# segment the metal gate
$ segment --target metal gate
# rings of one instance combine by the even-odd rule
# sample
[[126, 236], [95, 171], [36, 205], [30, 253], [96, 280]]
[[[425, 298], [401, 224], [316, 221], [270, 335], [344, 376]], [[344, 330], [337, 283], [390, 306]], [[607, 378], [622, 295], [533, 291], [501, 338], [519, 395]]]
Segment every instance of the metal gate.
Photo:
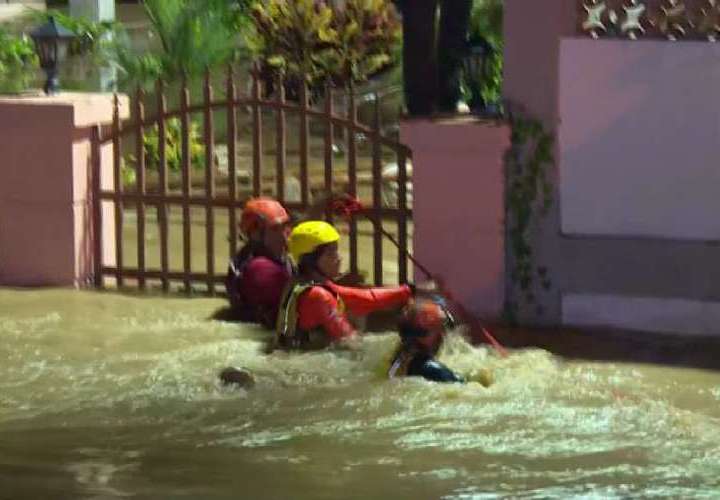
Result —
[[[383, 284], [389, 268], [384, 256], [396, 251], [396, 281], [408, 281], [408, 230], [411, 223], [409, 171], [410, 149], [381, 131], [381, 105], [377, 93], [361, 100], [352, 88], [343, 90], [345, 106], [335, 106], [339, 91], [329, 85], [312, 93], [303, 80], [290, 90], [296, 99], [285, 99], [288, 82], [274, 81], [272, 96], [266, 96], [259, 71], [252, 69], [245, 76], [248, 92], [238, 93], [239, 81], [231, 67], [221, 78], [222, 98], [215, 98], [212, 74], [206, 74], [200, 86], [201, 96], [191, 103], [191, 85], [184, 79], [175, 94], [168, 94], [166, 84], [158, 81], [154, 95], [145, 95], [140, 89], [132, 99], [131, 120], [121, 121], [117, 95], [115, 99], [112, 126], [94, 129], [92, 140], [94, 229], [95, 285], [104, 288], [113, 277], [116, 286], [146, 288], [154, 281], [166, 292], [174, 282], [189, 291], [200, 286], [212, 295], [224, 278], [226, 261], [238, 250], [238, 211], [249, 196], [272, 195], [293, 212], [309, 212], [329, 193], [341, 191], [363, 198], [364, 209], [347, 221], [347, 252], [351, 273], [360, 271], [359, 261], [370, 257], [371, 262], [365, 266], [375, 284]], [[103, 262], [103, 226], [114, 226], [115, 247], [108, 262]], [[112, 178], [103, 178], [102, 155], [112, 149]], [[358, 108], [370, 102], [371, 126], [358, 122]], [[393, 231], [399, 247], [389, 246], [380, 231]], [[393, 159], [394, 173], [383, 175], [383, 163]], [[367, 235], [367, 250], [359, 249], [360, 233]], [[126, 248], [130, 233], [136, 237], [135, 249]], [[169, 110], [168, 99], [177, 98], [177, 106]], [[333, 214], [324, 209], [324, 218], [332, 220]], [[154, 98], [152, 115], [146, 103]], [[198, 250], [198, 232], [205, 244]], [[205, 253], [199, 263], [196, 253]], [[288, 153], [297, 159], [288, 162]]]

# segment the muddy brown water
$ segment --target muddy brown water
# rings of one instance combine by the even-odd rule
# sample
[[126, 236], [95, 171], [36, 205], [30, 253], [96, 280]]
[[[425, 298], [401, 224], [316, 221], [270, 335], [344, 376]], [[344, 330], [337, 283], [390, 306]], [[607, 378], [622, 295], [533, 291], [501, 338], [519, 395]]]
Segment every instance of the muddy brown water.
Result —
[[[476, 384], [445, 386], [414, 379], [386, 381], [381, 372], [395, 341], [393, 333], [368, 334], [360, 354], [323, 352], [291, 355], [261, 353], [267, 333], [257, 327], [209, 319], [223, 306], [223, 299], [123, 295], [116, 293], [54, 289], [37, 291], [0, 289], [0, 499], [48, 498], [358, 498], [717, 498], [720, 493], [720, 372], [629, 363], [570, 361], [538, 349], [517, 349], [502, 360], [484, 347], [472, 347], [457, 336], [451, 337], [441, 358], [463, 374], [482, 366], [493, 371], [496, 381], [489, 389]], [[258, 381], [251, 391], [225, 389], [217, 382], [216, 373], [230, 365], [247, 367]]]

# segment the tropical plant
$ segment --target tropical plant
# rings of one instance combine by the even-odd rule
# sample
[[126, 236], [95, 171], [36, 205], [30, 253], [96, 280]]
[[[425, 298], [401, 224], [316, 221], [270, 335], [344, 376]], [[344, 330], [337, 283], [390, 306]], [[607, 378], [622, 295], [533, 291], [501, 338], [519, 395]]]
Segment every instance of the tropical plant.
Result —
[[331, 69], [334, 79], [342, 84], [351, 82], [355, 83], [363, 81], [393, 62], [394, 48], [398, 45], [400, 34], [400, 23], [393, 6], [385, 0], [346, 0], [344, 7], [334, 7], [332, 27], [337, 34], [331, 57]]
[[6, 92], [15, 93], [27, 89], [31, 84], [36, 75], [38, 64], [37, 57], [32, 42], [24, 36], [14, 36], [7, 33], [0, 29], [0, 92]]
[[183, 75], [193, 77], [201, 74], [206, 70], [226, 63], [236, 55], [239, 47], [238, 29], [246, 23], [247, 0], [232, 1], [224, 0], [143, 0], [143, 6], [150, 22], [152, 35], [159, 42], [156, 50], [139, 54], [131, 48], [128, 36], [120, 35], [114, 51], [115, 61], [121, 71], [124, 83], [146, 85], [158, 77], [175, 80]]
[[[170, 171], [180, 171], [182, 163], [182, 127], [179, 118], [171, 118], [165, 122], [165, 153], [167, 166]], [[195, 121], [191, 121], [188, 128], [188, 137], [190, 148], [190, 161], [193, 168], [199, 169], [204, 168], [205, 162], [204, 151], [205, 151], [199, 124]], [[160, 164], [159, 143], [159, 128], [156, 124], [152, 129], [144, 135], [143, 147], [146, 167], [150, 169], [158, 169]], [[134, 163], [137, 158], [133, 155], [128, 155], [128, 161]]]
[[503, 0], [474, 0], [469, 27], [469, 35], [471, 39], [480, 36], [487, 40], [494, 49], [494, 54], [490, 62], [489, 74], [483, 83], [480, 92], [485, 103], [499, 103], [501, 99], [503, 79], [503, 15], [504, 11]]
[[324, 3], [314, 0], [270, 0], [266, 2], [255, 2], [251, 10], [255, 28], [247, 37], [249, 49], [255, 54], [268, 66], [289, 75], [304, 75], [310, 82], [327, 71], [328, 58], [336, 40], [336, 34], [332, 27], [333, 10]]
[[254, 2], [252, 12], [254, 28], [248, 38], [249, 49], [266, 65], [283, 72], [290, 78], [305, 77], [310, 84], [329, 78], [339, 85], [364, 80], [393, 61], [394, 48], [399, 39], [400, 24], [389, 0], [346, 0], [340, 7], [321, 0], [270, 0], [265, 2]]
[[121, 162], [120, 174], [121, 180], [122, 185], [124, 189], [131, 189], [136, 183], [137, 177], [135, 169], [122, 159]]

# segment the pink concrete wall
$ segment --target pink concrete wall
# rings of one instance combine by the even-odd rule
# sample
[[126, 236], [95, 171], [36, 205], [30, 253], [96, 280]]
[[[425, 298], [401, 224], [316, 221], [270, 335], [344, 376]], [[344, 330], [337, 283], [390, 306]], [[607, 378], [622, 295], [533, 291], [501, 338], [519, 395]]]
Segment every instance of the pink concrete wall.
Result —
[[[92, 220], [91, 198], [90, 130], [91, 125], [110, 123], [112, 116], [112, 95], [74, 94], [64, 93], [57, 96], [0, 98], [0, 285], [77, 285], [89, 279], [93, 268], [91, 230]], [[113, 243], [112, 218], [108, 216], [104, 229], [107, 264], [111, 264]], [[103, 182], [106, 187], [112, 186], [110, 153], [104, 148], [102, 155]], [[127, 98], [121, 100], [122, 116], [127, 117]]]
[[[414, 216], [414, 251], [418, 260], [437, 276], [443, 279], [456, 298], [469, 310], [486, 318], [498, 318], [504, 305], [505, 255], [503, 222], [504, 216], [504, 189], [503, 156], [509, 145], [509, 130], [506, 126], [469, 119], [458, 119], [445, 121], [414, 120], [401, 123], [401, 140], [413, 150]], [[415, 270], [416, 281], [421, 279], [421, 271]]]
[[[576, 34], [577, 1], [573, 0], [505, 0], [505, 97], [532, 117], [541, 119], [547, 131], [556, 134], [555, 163], [549, 171], [554, 203], [529, 233], [535, 263], [546, 268], [552, 285], [548, 290], [535, 285], [532, 305], [518, 299], [520, 321], [530, 324], [556, 325], [561, 322], [656, 330], [658, 318], [674, 318], [667, 324], [682, 325], [683, 331], [700, 332], [712, 327], [711, 317], [720, 301], [720, 257], [717, 195], [720, 185], [716, 163], [720, 129], [720, 108], [717, 103], [719, 49], [716, 44], [701, 42], [594, 40]], [[514, 288], [509, 290], [508, 299], [516, 300]]]
[[718, 170], [720, 135], [720, 103], [718, 99], [720, 46], [705, 42], [670, 43], [663, 41], [602, 41], [567, 39], [562, 42], [559, 89], [561, 122], [558, 132], [562, 231], [567, 234], [684, 239], [720, 240], [720, 227], [714, 214], [720, 213], [720, 174]]
[[577, 0], [504, 0], [504, 81], [503, 96], [514, 104], [520, 105], [532, 116], [543, 120], [547, 126], [554, 128], [557, 116], [557, 96], [559, 40], [563, 36], [575, 35], [577, 19]]

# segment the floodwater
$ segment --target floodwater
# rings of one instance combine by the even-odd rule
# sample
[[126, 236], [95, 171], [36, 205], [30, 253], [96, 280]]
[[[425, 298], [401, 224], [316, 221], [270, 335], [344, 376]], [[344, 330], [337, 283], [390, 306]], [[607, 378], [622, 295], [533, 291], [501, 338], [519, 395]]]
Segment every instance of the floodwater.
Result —
[[[395, 341], [391, 334], [368, 334], [361, 353], [262, 354], [266, 333], [258, 328], [209, 319], [224, 305], [222, 299], [131, 296], [111, 293], [66, 290], [0, 291], [0, 499], [62, 498], [252, 498], [290, 499], [449, 498], [717, 498], [720, 494], [720, 373], [646, 365], [569, 362], [540, 350], [513, 351], [505, 360], [452, 336], [443, 359], [462, 373], [481, 366], [493, 371], [495, 384], [439, 385], [415, 379], [386, 381], [380, 370]], [[233, 390], [219, 386], [216, 373], [229, 364], [252, 369], [258, 382], [253, 390]]]

